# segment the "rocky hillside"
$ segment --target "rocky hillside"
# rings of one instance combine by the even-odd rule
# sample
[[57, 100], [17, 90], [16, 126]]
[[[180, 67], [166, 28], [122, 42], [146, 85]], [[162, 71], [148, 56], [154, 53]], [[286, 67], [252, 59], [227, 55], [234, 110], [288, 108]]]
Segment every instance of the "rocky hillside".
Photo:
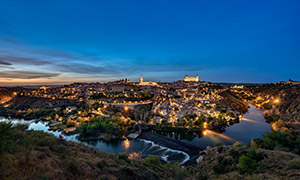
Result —
[[[137, 153], [116, 155], [103, 152], [93, 148], [80, 144], [67, 141], [39, 131], [27, 131], [25, 127], [20, 126], [14, 127], [10, 124], [4, 123], [0, 123], [0, 179], [73, 179], [113, 179], [128, 180], [132, 179], [136, 180], [141, 179], [184, 179], [188, 180], [201, 179], [293, 179], [300, 179], [300, 170], [299, 143], [299, 137], [294, 136], [277, 132], [272, 132], [262, 140], [256, 142], [251, 145], [237, 143], [233, 146], [222, 146], [211, 148], [210, 147], [199, 153], [198, 164], [189, 166], [185, 168], [181, 168], [178, 163], [162, 165], [159, 158], [155, 156], [149, 156], [142, 160]], [[285, 151], [290, 151], [295, 153], [283, 152]], [[276, 149], [285, 150], [280, 151]]]
[[288, 126], [292, 126], [295, 129], [300, 130], [300, 88], [292, 88], [281, 92], [280, 95], [280, 100], [282, 101], [271, 110], [271, 114], [276, 115], [285, 122]]
[[126, 180], [131, 179], [180, 179], [188, 175], [177, 165], [173, 165], [168, 167], [161, 164], [159, 158], [151, 156], [145, 159], [141, 159], [138, 154], [119, 154], [118, 156], [100, 151], [96, 149], [85, 146], [81, 144], [70, 142], [57, 138], [52, 135], [37, 131], [26, 131], [21, 127], [14, 128], [10, 124], [0, 123], [0, 179], [16, 179], [20, 180], [25, 179], [108, 179], [122, 179]]
[[282, 85], [278, 84], [274, 85], [275, 84], [268, 84], [270, 85], [265, 85], [252, 88], [251, 91], [255, 97], [277, 98], [280, 101], [277, 103], [273, 103], [273, 101], [269, 101], [271, 102], [265, 104], [265, 109], [269, 109], [269, 111], [267, 111], [269, 117], [270, 115], [274, 120], [272, 121], [278, 121], [276, 120], [280, 119], [284, 122], [286, 126], [295, 130], [300, 130], [300, 87], [298, 86]]
[[287, 152], [272, 150], [259, 149], [253, 148], [248, 145], [235, 143], [237, 144], [234, 146], [223, 146], [211, 148], [208, 148], [200, 153], [201, 155], [198, 159], [198, 164], [194, 167], [192, 169], [195, 178], [200, 179], [287, 179], [296, 180], [300, 178], [300, 158], [298, 155]]
[[229, 90], [225, 90], [227, 91], [222, 91], [219, 95], [223, 97], [225, 99], [221, 101], [221, 104], [226, 104], [230, 106], [233, 109], [243, 114], [247, 112], [248, 110], [248, 103], [244, 102], [242, 98], [238, 96], [234, 93]]
[[15, 92], [16, 94], [18, 91], [18, 89], [14, 88], [8, 88], [0, 87], [0, 104], [10, 100], [12, 98], [13, 98]]

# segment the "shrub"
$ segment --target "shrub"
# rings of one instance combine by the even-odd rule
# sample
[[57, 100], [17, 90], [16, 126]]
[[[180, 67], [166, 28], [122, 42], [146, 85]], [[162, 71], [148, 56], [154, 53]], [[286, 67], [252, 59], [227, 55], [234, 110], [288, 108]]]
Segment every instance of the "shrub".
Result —
[[104, 166], [101, 160], [100, 162], [99, 162], [96, 164], [97, 168], [102, 169], [104, 168]]
[[215, 147], [223, 146], [224, 144], [221, 142], [217, 142], [219, 143], [215, 143], [214, 146]]
[[161, 162], [159, 157], [154, 155], [148, 155], [150, 156], [146, 157], [144, 161], [147, 163], [159, 166], [162, 166]]
[[81, 173], [79, 170], [77, 161], [73, 160], [70, 160], [67, 164], [67, 170], [73, 174], [77, 174], [77, 175]]
[[251, 174], [252, 172], [256, 170], [257, 166], [257, 162], [246, 155], [242, 155], [239, 159], [239, 165], [241, 174], [242, 173], [247, 173]]
[[18, 138], [18, 134], [19, 133], [15, 132], [15, 127], [10, 123], [0, 123], [0, 153], [3, 152], [7, 152], [11, 153], [15, 152], [16, 141]]
[[293, 160], [292, 160], [287, 163], [288, 169], [300, 169], [300, 160], [296, 159], [295, 159]]
[[243, 143], [238, 141], [234, 143], [233, 146], [236, 147], [240, 147], [244, 144]]
[[217, 159], [218, 164], [217, 162], [217, 164], [213, 166], [213, 169], [214, 173], [219, 174], [224, 174], [232, 171], [231, 165], [233, 164], [232, 160], [228, 158], [226, 158], [223, 156], [218, 156]]
[[119, 153], [118, 155], [118, 159], [124, 160], [128, 163], [130, 163], [130, 159], [129, 159], [127, 154], [125, 153]]
[[261, 147], [261, 146], [263, 142], [261, 139], [257, 138], [253, 138], [252, 140], [251, 138], [251, 147], [253, 147], [257, 148]]
[[172, 170], [174, 174], [177, 179], [185, 179], [185, 178], [188, 174], [188, 172], [186, 168], [183, 168], [181, 167], [179, 162], [174, 162], [176, 163], [167, 163], [166, 166], [167, 167], [171, 170]]
[[288, 133], [283, 133], [275, 131], [271, 131], [266, 133], [265, 133], [263, 137], [263, 141], [261, 145], [262, 148], [273, 150], [275, 149], [280, 150], [291, 152], [296, 154], [300, 155], [300, 138], [299, 136]]

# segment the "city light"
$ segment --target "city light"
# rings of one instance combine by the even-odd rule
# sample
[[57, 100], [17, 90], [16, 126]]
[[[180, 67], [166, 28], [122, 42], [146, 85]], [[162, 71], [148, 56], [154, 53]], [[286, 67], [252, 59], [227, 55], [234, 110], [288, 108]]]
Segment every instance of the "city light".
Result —
[[203, 127], [204, 128], [206, 129], [207, 127], [207, 122], [204, 122]]
[[275, 103], [279, 103], [281, 101], [279, 99], [275, 99], [274, 102]]
[[128, 111], [129, 108], [126, 106], [124, 108], [125, 111]]

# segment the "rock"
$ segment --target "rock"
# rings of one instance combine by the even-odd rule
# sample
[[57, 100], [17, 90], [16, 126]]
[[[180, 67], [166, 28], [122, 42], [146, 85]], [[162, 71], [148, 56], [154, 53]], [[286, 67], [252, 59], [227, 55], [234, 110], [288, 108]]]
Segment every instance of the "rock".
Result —
[[204, 159], [204, 156], [202, 155], [200, 155], [196, 160], [197, 163], [201, 163]]

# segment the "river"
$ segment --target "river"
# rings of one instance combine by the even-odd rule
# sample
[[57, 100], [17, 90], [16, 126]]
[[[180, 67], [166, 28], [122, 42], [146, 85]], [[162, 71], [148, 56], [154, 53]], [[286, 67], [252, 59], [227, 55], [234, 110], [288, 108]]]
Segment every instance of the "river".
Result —
[[238, 123], [236, 123], [225, 128], [225, 132], [217, 132], [208, 130], [204, 131], [199, 134], [187, 135], [182, 135], [185, 137], [181, 137], [180, 134], [177, 137], [173, 136], [173, 138], [177, 139], [184, 142], [193, 144], [194, 145], [200, 147], [204, 149], [208, 146], [213, 146], [217, 143], [222, 143], [227, 145], [231, 145], [237, 141], [245, 143], [251, 143], [251, 138], [262, 138], [263, 134], [271, 130], [271, 126], [265, 121], [262, 110], [258, 109], [255, 106], [251, 105], [247, 113], [243, 115], [242, 120]]
[[[27, 121], [16, 119], [12, 119], [0, 118], [0, 122], [2, 121], [11, 122], [14, 124], [24, 124], [28, 125], [28, 130], [41, 130], [53, 134], [57, 137], [61, 135], [66, 140], [84, 144], [98, 149], [106, 152], [113, 153], [117, 154], [121, 152], [132, 153], [139, 153], [143, 158], [151, 154], [160, 156], [164, 162], [172, 162], [177, 161], [183, 164], [190, 159], [189, 155], [184, 152], [171, 149], [153, 143], [153, 142], [141, 139], [131, 140], [116, 140], [109, 143], [101, 140], [86, 141], [82, 142], [78, 140], [76, 135], [67, 136], [57, 131], [48, 131], [48, 122], [39, 121], [35, 120]], [[168, 134], [169, 137], [197, 146], [204, 149], [208, 146], [212, 146], [217, 143], [222, 143], [228, 145], [232, 144], [237, 141], [246, 143], [250, 143], [252, 138], [261, 138], [264, 132], [272, 130], [269, 124], [264, 121], [263, 112], [251, 104], [248, 113], [244, 114], [243, 118], [240, 123], [234, 124], [227, 127], [223, 133], [219, 133], [211, 130], [207, 130], [198, 134]]]

